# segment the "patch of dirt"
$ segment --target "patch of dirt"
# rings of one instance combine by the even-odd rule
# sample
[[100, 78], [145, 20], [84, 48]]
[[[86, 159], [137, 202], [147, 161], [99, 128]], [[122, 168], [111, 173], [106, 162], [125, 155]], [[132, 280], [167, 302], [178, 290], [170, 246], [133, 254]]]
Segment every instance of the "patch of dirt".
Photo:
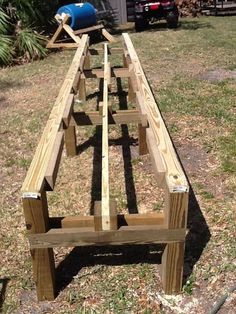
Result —
[[199, 76], [200, 79], [209, 81], [210, 82], [215, 82], [222, 81], [226, 79], [236, 79], [236, 70], [230, 70], [220, 69], [216, 69], [218, 70], [214, 70], [205, 72]]

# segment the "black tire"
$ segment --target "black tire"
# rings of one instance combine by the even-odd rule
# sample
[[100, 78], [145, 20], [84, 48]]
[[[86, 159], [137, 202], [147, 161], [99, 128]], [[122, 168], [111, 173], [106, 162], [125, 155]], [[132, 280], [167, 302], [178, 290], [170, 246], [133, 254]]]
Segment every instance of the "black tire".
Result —
[[172, 11], [168, 12], [166, 18], [168, 28], [173, 29], [177, 28], [178, 27], [178, 23], [179, 13], [177, 7], [175, 7]]
[[148, 21], [142, 18], [137, 19], [136, 17], [135, 22], [135, 28], [136, 32], [140, 32], [144, 30], [145, 30], [145, 27], [146, 29], [148, 25]]

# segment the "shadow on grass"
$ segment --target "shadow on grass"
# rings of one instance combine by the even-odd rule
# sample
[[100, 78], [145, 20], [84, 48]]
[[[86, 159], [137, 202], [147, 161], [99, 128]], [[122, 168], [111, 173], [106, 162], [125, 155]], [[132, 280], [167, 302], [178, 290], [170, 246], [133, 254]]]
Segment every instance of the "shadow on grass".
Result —
[[[99, 265], [114, 265], [137, 264], [142, 263], [157, 264], [161, 264], [161, 258], [165, 245], [147, 245], [132, 245], [93, 247], [77, 247], [72, 250], [65, 259], [61, 262], [57, 268], [56, 273], [58, 293], [68, 285], [83, 267]], [[184, 284], [192, 271], [194, 266], [200, 258], [203, 251], [211, 236], [206, 222], [192, 188], [190, 184], [188, 216], [187, 227], [189, 231], [186, 238], [186, 244], [184, 266]], [[138, 211], [136, 194], [133, 175], [131, 150], [130, 147], [137, 144], [137, 140], [129, 136], [128, 125], [121, 125], [122, 136], [121, 138], [109, 141], [109, 145], [122, 145], [122, 149], [124, 164], [125, 185], [127, 198], [127, 206], [130, 213], [137, 213]], [[78, 155], [90, 146], [94, 146], [93, 165], [93, 172], [91, 194], [91, 214], [93, 214], [94, 203], [101, 200], [101, 180], [102, 146], [101, 137], [102, 139], [102, 127], [97, 125], [95, 135], [82, 144], [78, 146]], [[119, 105], [120, 109], [128, 109], [127, 97], [122, 88], [121, 79], [117, 79], [117, 87], [119, 99]], [[77, 277], [83, 277], [83, 274]]]
[[6, 289], [7, 285], [9, 281], [9, 278], [3, 278], [1, 279], [0, 280], [0, 313], [2, 313], [3, 309], [3, 305], [5, 297]]

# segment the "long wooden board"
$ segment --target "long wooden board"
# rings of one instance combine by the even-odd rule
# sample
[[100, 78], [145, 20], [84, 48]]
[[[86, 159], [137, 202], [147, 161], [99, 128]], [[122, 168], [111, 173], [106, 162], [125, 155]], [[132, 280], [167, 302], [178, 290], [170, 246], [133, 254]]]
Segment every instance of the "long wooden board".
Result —
[[122, 227], [118, 230], [94, 231], [94, 228], [79, 228], [57, 229], [52, 229], [45, 233], [29, 235], [29, 238], [31, 249], [36, 248], [68, 247], [80, 246], [107, 245], [134, 244], [159, 243], [172, 243], [184, 241], [186, 230], [184, 229], [166, 229], [161, 226], [131, 226], [126, 227]]
[[165, 180], [170, 192], [188, 192], [189, 188], [188, 183], [179, 161], [163, 119], [145, 75], [138, 57], [130, 38], [128, 34], [124, 32], [123, 36], [126, 48], [128, 52], [133, 68], [134, 73], [137, 79], [138, 86], [138, 90], [139, 90], [143, 99], [143, 105], [144, 105], [150, 127], [152, 128], [156, 143], [158, 147], [162, 161], [165, 167]]
[[104, 72], [103, 95], [103, 99], [102, 122], [102, 198], [101, 202], [102, 202], [101, 210], [102, 220], [102, 230], [110, 230], [110, 207], [109, 202], [110, 204], [109, 185], [109, 168], [108, 135], [108, 86], [110, 79], [109, 74], [110, 74], [109, 70], [108, 59], [108, 45], [104, 43]]
[[85, 51], [88, 46], [88, 35], [83, 35], [80, 45], [76, 52], [70, 67], [67, 73], [66, 78], [61, 88], [58, 96], [52, 110], [48, 121], [42, 135], [32, 162], [22, 187], [23, 197], [31, 196], [40, 194], [44, 184], [45, 175], [50, 159], [52, 155], [53, 149], [57, 134], [61, 127], [63, 116], [68, 99], [69, 95], [71, 92], [76, 74], [77, 74], [79, 67], [81, 63], [81, 59]]

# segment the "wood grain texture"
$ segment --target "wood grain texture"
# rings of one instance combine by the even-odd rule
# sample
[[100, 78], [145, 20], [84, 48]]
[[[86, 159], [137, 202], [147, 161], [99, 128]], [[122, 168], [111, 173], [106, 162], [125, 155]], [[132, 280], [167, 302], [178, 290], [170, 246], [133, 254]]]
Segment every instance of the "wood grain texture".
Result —
[[102, 199], [101, 213], [102, 219], [102, 230], [110, 230], [110, 207], [109, 176], [109, 156], [108, 147], [109, 149], [108, 140], [108, 85], [110, 80], [109, 73], [110, 75], [108, 60], [108, 48], [107, 44], [104, 44], [104, 73], [103, 92], [103, 96], [102, 119], [102, 189], [101, 187]]
[[45, 174], [47, 169], [50, 158], [51, 158], [54, 145], [56, 139], [57, 133], [61, 127], [63, 115], [69, 95], [71, 92], [74, 80], [79, 68], [81, 58], [88, 45], [88, 36], [84, 35], [81, 40], [80, 46], [77, 50], [74, 57], [68, 72], [65, 80], [61, 88], [47, 123], [42, 135], [34, 156], [33, 160], [29, 169], [22, 188], [22, 193], [27, 192], [40, 193], [43, 188], [45, 178]]
[[[177, 293], [181, 292], [182, 286], [183, 271], [184, 257], [184, 243], [177, 243], [173, 244], [167, 244], [164, 251], [162, 258], [162, 278], [164, 292], [168, 294]], [[167, 190], [165, 195], [166, 195], [164, 214], [165, 218], [165, 223], [170, 230], [178, 228], [186, 229], [187, 220], [188, 200], [188, 193], [171, 193]]]
[[[54, 300], [55, 296], [55, 269], [54, 258], [52, 249], [46, 249], [31, 249], [31, 254], [32, 258], [34, 279], [36, 283], [37, 292], [38, 300]], [[36, 199], [29, 198], [27, 199], [23, 199], [23, 206], [25, 218], [26, 223], [27, 233], [30, 234], [44, 233], [48, 231], [49, 222], [47, 200], [45, 191], [42, 191], [40, 198]]]
[[115, 231], [111, 230], [101, 231], [96, 231], [92, 228], [87, 228], [51, 229], [49, 232], [35, 235], [29, 235], [29, 239], [31, 248], [46, 248], [61, 247], [88, 246], [110, 245], [133, 244], [158, 243], [165, 243], [180, 242], [184, 240], [185, 236], [185, 229], [170, 229], [170, 230], [157, 226], [125, 226]]
[[158, 184], [158, 186], [162, 187], [164, 186], [165, 174], [166, 169], [164, 165], [158, 149], [152, 129], [148, 128], [146, 130], [146, 135], [147, 145], [150, 156], [152, 163], [153, 170]]
[[49, 161], [47, 169], [45, 175], [45, 179], [47, 183], [47, 190], [53, 191], [56, 181], [58, 171], [60, 163], [62, 153], [64, 144], [64, 135], [62, 131], [59, 131], [57, 135], [52, 154], [51, 158]]
[[[82, 126], [89, 125], [102, 125], [102, 113], [103, 103], [101, 102], [99, 107], [100, 109], [101, 114], [98, 113], [100, 112], [74, 112], [73, 115], [71, 122], [74, 125]], [[108, 118], [108, 123], [113, 125], [114, 124], [118, 124], [141, 123], [142, 118], [137, 110], [118, 110], [109, 115]]]
[[115, 37], [110, 34], [104, 27], [102, 30], [102, 35], [111, 43], [117, 42], [116, 41]]
[[[164, 215], [161, 211], [160, 213], [135, 214], [121, 214], [117, 215], [118, 227], [124, 226], [153, 225], [164, 225]], [[90, 228], [94, 228], [94, 216], [84, 216], [79, 216], [57, 217], [53, 217], [49, 219], [50, 224], [50, 228], [86, 228], [84, 227]], [[96, 202], [97, 206], [99, 206], [100, 201]]]
[[140, 157], [142, 155], [146, 155], [148, 152], [147, 144], [146, 139], [146, 127], [143, 127], [142, 124], [138, 124], [138, 132], [139, 148], [139, 153]]
[[[104, 71], [101, 69], [92, 69], [90, 70], [84, 70], [82, 77], [83, 78], [104, 78]], [[111, 68], [111, 77], [122, 78], [130, 77], [128, 76], [130, 75], [128, 69], [122, 68]]]
[[67, 99], [66, 105], [64, 110], [62, 119], [63, 119], [64, 126], [66, 129], [69, 125], [71, 117], [73, 111], [74, 101], [74, 94], [72, 93], [70, 93], [68, 97], [68, 101]]
[[171, 192], [177, 191], [177, 192], [181, 190], [185, 192], [189, 190], [188, 183], [177, 156], [168, 132], [151, 90], [151, 89], [146, 78], [138, 57], [128, 34], [124, 32], [123, 36], [125, 43], [126, 48], [131, 59], [132, 64], [134, 73], [137, 78], [138, 85], [138, 89], [141, 94], [147, 115], [149, 124], [153, 131], [158, 148], [164, 165], [166, 169], [165, 179], [168, 187]]
[[69, 127], [65, 129], [65, 143], [67, 156], [73, 157], [77, 155], [77, 144], [76, 133], [75, 126], [71, 126], [71, 124]]

